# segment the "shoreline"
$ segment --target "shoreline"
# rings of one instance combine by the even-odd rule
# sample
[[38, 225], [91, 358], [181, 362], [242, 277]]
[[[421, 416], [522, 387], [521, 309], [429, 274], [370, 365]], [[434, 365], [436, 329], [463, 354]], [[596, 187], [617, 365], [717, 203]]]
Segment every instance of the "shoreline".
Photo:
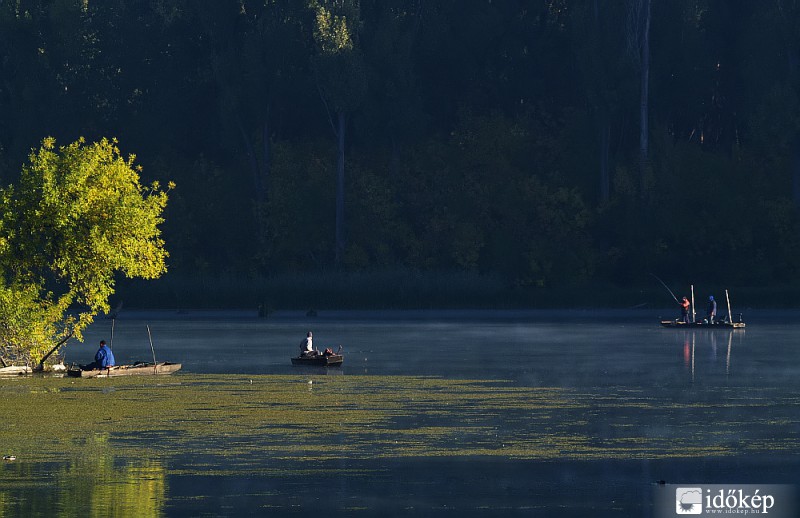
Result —
[[[282, 310], [270, 312], [265, 318], [254, 309], [192, 309], [172, 310], [139, 308], [126, 309], [114, 317], [119, 320], [143, 320], [147, 319], [166, 320], [247, 319], [268, 321], [298, 321], [355, 320], [404, 321], [435, 320], [536, 321], [596, 322], [601, 321], [624, 322], [652, 322], [662, 319], [678, 318], [678, 310], [670, 308], [643, 308], [629, 309], [607, 308], [505, 309], [376, 309], [316, 310], [312, 316], [303, 310]], [[800, 309], [788, 309], [748, 308], [738, 311], [734, 308], [734, 315], [741, 313], [748, 322], [751, 316], [757, 320], [800, 320]], [[111, 320], [110, 316], [97, 316], [96, 321]]]

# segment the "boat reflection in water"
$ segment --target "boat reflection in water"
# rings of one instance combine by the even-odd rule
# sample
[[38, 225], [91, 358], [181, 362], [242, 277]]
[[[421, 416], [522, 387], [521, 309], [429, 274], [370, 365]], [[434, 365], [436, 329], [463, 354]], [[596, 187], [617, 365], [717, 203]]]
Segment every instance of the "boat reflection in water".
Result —
[[699, 350], [703, 350], [707, 348], [709, 352], [709, 364], [711, 369], [715, 369], [718, 362], [720, 345], [725, 349], [725, 375], [729, 377], [731, 368], [731, 359], [734, 337], [734, 333], [737, 338], [737, 344], [741, 344], [744, 340], [744, 333], [731, 331], [724, 334], [717, 332], [709, 331], [687, 330], [682, 333], [683, 362], [685, 368], [691, 372], [691, 380], [695, 381], [696, 361], [696, 355]]

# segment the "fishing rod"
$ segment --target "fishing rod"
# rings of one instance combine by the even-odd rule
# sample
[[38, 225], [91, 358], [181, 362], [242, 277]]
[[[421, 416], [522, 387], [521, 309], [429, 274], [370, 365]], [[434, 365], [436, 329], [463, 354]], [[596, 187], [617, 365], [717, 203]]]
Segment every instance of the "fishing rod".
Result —
[[152, 337], [149, 325], [146, 325], [147, 328], [149, 340], [152, 354], [154, 367], [156, 366], [156, 359], [153, 344]]
[[680, 304], [680, 302], [675, 295], [663, 281], [658, 277], [654, 274], [649, 274], [652, 276], [662, 284], [667, 290], [673, 298], [674, 299], [676, 303]]
[[109, 347], [113, 349], [114, 330], [115, 326], [115, 322], [116, 318], [121, 310], [123, 305], [123, 301], [120, 301], [116, 308], [111, 311], [108, 315], [112, 320], [111, 335]]

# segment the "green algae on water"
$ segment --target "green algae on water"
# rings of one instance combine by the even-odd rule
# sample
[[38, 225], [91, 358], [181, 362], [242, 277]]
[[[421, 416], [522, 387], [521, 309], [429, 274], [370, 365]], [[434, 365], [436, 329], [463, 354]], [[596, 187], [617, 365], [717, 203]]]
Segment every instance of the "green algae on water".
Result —
[[177, 374], [172, 376], [87, 379], [30, 377], [0, 380], [0, 433], [5, 451], [16, 455], [20, 462], [75, 462], [112, 453], [119, 458], [165, 462], [180, 455], [184, 469], [200, 469], [209, 474], [231, 471], [264, 473], [282, 469], [310, 470], [335, 459], [364, 459], [417, 457], [498, 457], [512, 459], [610, 459], [725, 456], [742, 451], [790, 451], [800, 446], [797, 434], [799, 396], [795, 395], [753, 394], [760, 406], [734, 395], [716, 402], [678, 402], [627, 388], [600, 394], [584, 389], [522, 387], [510, 382], [406, 376], [212, 375]]

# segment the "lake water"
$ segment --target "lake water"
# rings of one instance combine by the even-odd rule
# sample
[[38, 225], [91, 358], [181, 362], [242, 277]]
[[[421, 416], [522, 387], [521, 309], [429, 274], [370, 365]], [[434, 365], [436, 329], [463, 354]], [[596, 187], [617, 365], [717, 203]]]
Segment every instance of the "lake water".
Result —
[[[124, 473], [126, 482], [151, 491], [139, 499], [149, 503], [121, 513], [175, 516], [304, 515], [346, 516], [658, 516], [654, 498], [664, 484], [797, 484], [800, 462], [800, 313], [748, 312], [746, 331], [662, 329], [657, 322], [663, 311], [586, 311], [321, 313], [313, 318], [293, 313], [278, 313], [265, 320], [246, 313], [124, 313], [113, 324], [113, 348], [118, 364], [152, 360], [148, 325], [156, 359], [183, 363], [183, 370], [168, 381], [206, 391], [225, 378], [253, 384], [309, 383], [307, 391], [339, 390], [353, 395], [363, 388], [366, 406], [386, 401], [387, 417], [370, 436], [359, 436], [344, 425], [325, 423], [326, 437], [336, 437], [344, 447], [333, 444], [309, 466], [310, 452], [277, 455], [260, 434], [236, 439], [223, 463], [203, 441], [186, 443], [150, 464], [111, 455], [101, 472]], [[18, 461], [0, 466], [0, 481], [11, 486], [0, 490], [0, 514], [51, 514], [33, 503], [46, 491], [36, 481], [55, 480], [71, 492], [77, 487], [69, 467]], [[289, 361], [307, 331], [313, 331], [317, 349], [342, 345], [346, 363], [339, 369], [294, 368]], [[86, 334], [86, 342], [69, 344], [64, 353], [67, 362], [90, 362], [99, 339], [112, 339], [112, 321], [100, 320]], [[409, 383], [433, 383], [408, 396], [409, 402], [395, 397]], [[453, 393], [426, 403], [424, 414], [418, 404], [424, 391]], [[64, 498], [53, 504], [61, 515], [79, 514]], [[384, 437], [395, 430], [408, 447], [395, 449]], [[140, 440], [111, 431], [107, 442]], [[463, 381], [477, 382], [477, 389], [452, 389]], [[81, 491], [103, 496], [100, 482]], [[87, 495], [99, 515], [105, 505]], [[492, 402], [494, 386], [505, 395]], [[113, 380], [106, 380], [103, 391], [114, 390]], [[420, 433], [419, 445], [408, 438]], [[146, 453], [150, 445], [136, 443]]]

